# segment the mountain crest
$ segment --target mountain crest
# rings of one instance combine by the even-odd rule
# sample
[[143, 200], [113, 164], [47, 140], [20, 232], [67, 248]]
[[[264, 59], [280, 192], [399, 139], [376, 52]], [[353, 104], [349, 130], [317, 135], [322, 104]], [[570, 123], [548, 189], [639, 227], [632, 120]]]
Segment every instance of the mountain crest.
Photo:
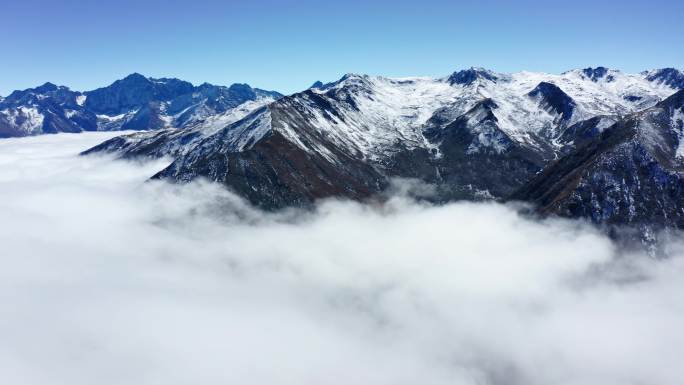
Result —
[[368, 78], [368, 75], [363, 74], [353, 73], [349, 72], [351, 73], [347, 73], [342, 76], [339, 81], [344, 81], [350, 79], [364, 79]]
[[47, 82], [42, 85], [33, 89], [34, 92], [39, 93], [46, 93], [56, 91], [59, 87], [53, 83], [49, 82]]
[[672, 87], [678, 89], [684, 89], [684, 73], [674, 68], [664, 68], [656, 70], [648, 71], [642, 73], [648, 81], [654, 82]]
[[150, 79], [140, 73], [134, 72], [121, 79], [122, 81], [131, 82], [148, 82], [151, 80]]
[[[532, 73], [500, 74], [479, 68], [466, 69], [443, 78], [393, 78], [348, 74], [337, 81], [279, 99], [249, 103], [249, 107], [262, 106], [240, 115], [232, 111], [218, 116], [209, 130], [205, 125], [222, 107], [218, 101], [247, 86], [222, 87], [214, 96], [197, 92], [176, 99], [161, 112], [187, 115], [187, 123], [173, 129], [116, 138], [92, 151], [113, 151], [125, 156], [169, 156], [175, 158], [173, 164], [157, 176], [183, 182], [202, 176], [224, 184], [259, 206], [273, 208], [312, 204], [316, 199], [329, 196], [361, 199], [381, 191], [392, 177], [416, 178], [437, 185], [439, 201], [482, 197], [504, 199], [540, 172], [558, 162], [550, 175], [560, 183], [533, 189], [537, 192], [524, 195], [534, 203], [538, 192], [545, 195], [548, 188], [577, 192], [582, 199], [550, 192], [568, 203], [550, 212], [603, 220], [612, 216], [611, 212], [592, 211], [593, 197], [606, 197], [601, 207], [630, 215], [630, 210], [648, 220], [648, 213], [658, 211], [656, 206], [629, 207], [630, 196], [619, 195], [629, 190], [641, 197], [666, 191], [669, 196], [682, 196], [678, 172], [684, 171], [684, 144], [680, 108], [684, 94], [647, 80], [644, 75], [622, 74], [604, 67], [572, 70], [564, 75]], [[667, 206], [667, 214], [684, 206], [684, 198]], [[614, 75], [616, 82], [608, 86], [609, 77]], [[639, 186], [650, 186], [648, 191], [639, 190]], [[639, 103], [625, 99], [634, 96]]]
[[612, 73], [619, 71], [612, 70], [606, 67], [601, 66], [594, 68], [590, 67], [582, 69], [582, 74], [594, 82], [597, 82], [601, 80], [604, 80], [608, 82], [612, 82], [615, 78]]
[[495, 73], [486, 69], [478, 67], [472, 67], [468, 69], [455, 72], [451, 75], [449, 77], [447, 80], [451, 85], [458, 84], [465, 85], [469, 85], [476, 81], [480, 79], [489, 81], [496, 82], [499, 78]]

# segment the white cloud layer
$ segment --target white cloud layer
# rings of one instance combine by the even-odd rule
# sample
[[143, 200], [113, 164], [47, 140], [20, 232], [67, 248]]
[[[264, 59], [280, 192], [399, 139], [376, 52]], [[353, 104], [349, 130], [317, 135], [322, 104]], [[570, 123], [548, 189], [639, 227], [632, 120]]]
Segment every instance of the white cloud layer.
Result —
[[684, 355], [684, 264], [679, 252], [666, 261], [654, 261], [643, 256], [619, 254], [605, 237], [576, 222], [556, 220], [531, 221], [504, 205], [462, 203], [430, 208], [399, 197], [380, 208], [342, 202], [324, 202], [314, 215], [292, 212], [275, 215], [253, 211], [232, 195], [206, 182], [180, 186], [142, 182], [166, 163], [159, 161], [141, 164], [74, 155], [112, 134], [56, 135], [0, 141], [0, 377], [3, 384], [97, 385], [120, 384], [392, 384], [545, 384], [681, 384], [684, 378], [681, 360]]

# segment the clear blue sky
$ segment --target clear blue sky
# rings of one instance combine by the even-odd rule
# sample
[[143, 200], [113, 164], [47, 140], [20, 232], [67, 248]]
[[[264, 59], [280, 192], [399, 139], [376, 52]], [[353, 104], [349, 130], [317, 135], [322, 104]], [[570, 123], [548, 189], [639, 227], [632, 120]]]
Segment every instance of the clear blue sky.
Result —
[[106, 1], [100, 0], [0, 0], [0, 25], [3, 31], [0, 64], [0, 95], [50, 81], [81, 91], [103, 86], [132, 72], [158, 77], [178, 77], [197, 84], [205, 81], [218, 84], [240, 82], [288, 93], [304, 89], [316, 80], [330, 81], [348, 72], [402, 76], [417, 75], [440, 76], [465, 67], [480, 66], [503, 72], [528, 70], [558, 73], [573, 68], [602, 65], [633, 72], [668, 66], [684, 68], [684, 2], [680, 0], [622, 1], [593, 0], [553, 1], [442, 1], [438, 0], [390, 1], [307, 1], [129, 0]]

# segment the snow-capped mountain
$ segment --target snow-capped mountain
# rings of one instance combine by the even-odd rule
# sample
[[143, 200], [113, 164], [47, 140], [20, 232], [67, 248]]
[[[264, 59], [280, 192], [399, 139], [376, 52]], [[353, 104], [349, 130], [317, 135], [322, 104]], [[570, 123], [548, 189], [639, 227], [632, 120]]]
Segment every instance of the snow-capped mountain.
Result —
[[436, 184], [440, 191], [440, 199], [506, 197], [522, 186], [551, 161], [571, 152], [630, 114], [652, 107], [678, 90], [678, 71], [667, 69], [634, 74], [600, 67], [569, 71], [559, 75], [525, 72], [506, 75], [475, 67], [440, 78], [394, 78], [348, 74], [337, 81], [325, 84], [318, 82], [305, 91], [281, 98], [202, 136], [187, 130], [172, 130], [121, 137], [104, 143], [91, 151], [117, 151], [123, 156], [175, 156], [176, 160], [156, 177], [186, 181], [202, 175], [224, 183], [258, 205], [268, 208], [307, 204], [325, 196], [344, 196], [359, 199], [373, 195], [385, 188], [390, 177], [412, 177]]
[[222, 124], [245, 114], [232, 110], [254, 108], [282, 96], [276, 92], [254, 89], [245, 84], [235, 84], [229, 87], [211, 85], [206, 83], [196, 87], [186, 81], [164, 78], [160, 79], [148, 78], [136, 73], [116, 81], [109, 86], [86, 92], [74, 92], [65, 87], [47, 83], [39, 87], [15, 92], [0, 101], [0, 137], [23, 136], [60, 132], [128, 130], [145, 130]]
[[83, 107], [83, 97], [81, 93], [72, 91], [65, 87], [55, 85], [51, 83], [46, 83], [38, 87], [14, 92], [0, 101], [0, 138], [5, 137], [35, 135], [45, 133], [70, 132], [92, 131], [97, 129], [97, 120], [96, 115]]

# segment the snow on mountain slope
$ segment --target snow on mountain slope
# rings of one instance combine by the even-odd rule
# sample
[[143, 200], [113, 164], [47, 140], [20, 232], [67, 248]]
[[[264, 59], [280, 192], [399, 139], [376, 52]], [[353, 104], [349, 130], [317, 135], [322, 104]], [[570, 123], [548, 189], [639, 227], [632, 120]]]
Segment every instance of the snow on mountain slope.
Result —
[[[336, 82], [325, 84], [318, 82], [310, 89], [284, 98], [268, 107], [279, 110], [278, 117], [270, 123], [272, 129], [281, 133], [308, 152], [325, 151], [313, 140], [303, 141], [299, 137], [303, 131], [313, 131], [349, 153], [371, 161], [381, 161], [394, 153], [398, 145], [407, 149], [422, 148], [439, 154], [439, 144], [427, 139], [425, 133], [445, 127], [483, 100], [491, 99], [497, 107], [491, 110], [496, 119], [496, 127], [507, 137], [516, 142], [541, 149], [551, 144], [557, 152], [569, 142], [560, 140], [565, 129], [579, 122], [598, 116], [617, 117], [652, 106], [677, 90], [661, 80], [653, 78], [654, 71], [635, 75], [599, 67], [569, 71], [560, 75], [526, 72], [503, 74], [477, 68], [459, 71], [447, 77], [434, 79], [424, 77], [400, 78], [347, 74]], [[233, 112], [222, 113], [208, 112], [201, 100], [168, 117], [164, 126], [183, 119], [188, 123], [184, 132], [171, 130], [161, 133], [141, 134], [114, 141], [100, 149], [128, 152], [134, 156], [148, 150], [154, 156], [185, 153], [201, 139], [225, 128], [257, 108], [272, 101], [267, 95]], [[157, 141], [162, 148], [156, 150], [149, 147], [152, 140]], [[130, 119], [119, 115], [110, 119]], [[479, 146], [488, 146], [487, 141], [480, 141]]]
[[186, 125], [188, 130], [201, 132], [202, 136], [209, 136], [228, 125], [245, 117], [253, 111], [273, 102], [277, 99], [271, 96], [263, 96], [256, 99], [247, 101], [237, 106], [222, 113], [203, 115], [195, 115], [191, 123]]
[[[446, 78], [390, 78], [348, 74], [337, 82], [310, 90], [322, 99], [316, 100], [310, 92], [296, 94], [289, 98], [292, 108], [307, 110], [311, 125], [336, 143], [371, 158], [378, 159], [398, 142], [407, 147], [435, 148], [435, 144], [426, 140], [423, 131], [430, 126], [444, 126], [467, 112], [483, 99], [491, 99], [498, 106], [493, 111], [499, 128], [509, 137], [521, 143], [534, 144], [536, 136], [544, 137], [551, 141], [560, 137], [563, 129], [575, 123], [597, 116], [620, 116], [654, 105], [677, 90], [668, 86], [647, 80], [644, 75], [632, 75], [600, 67], [596, 69], [575, 70], [559, 75], [524, 72], [513, 74], [501, 74], [481, 69], [471, 69], [458, 72]], [[558, 120], [560, 114], [546, 108], [530, 93], [543, 83], [555, 85], [566, 94], [573, 105], [572, 116], [562, 122]], [[293, 129], [287, 123], [276, 128], [282, 130]]]
[[207, 115], [204, 119], [200, 119], [198, 115], [186, 127], [165, 129], [153, 131], [145, 131], [113, 138], [85, 152], [87, 153], [104, 152], [118, 152], [130, 157], [135, 156], [155, 157], [178, 156], [185, 154], [203, 139], [212, 135], [223, 128], [242, 119], [252, 112], [274, 101], [274, 96], [264, 96], [257, 99], [245, 102], [232, 109], [227, 110], [226, 112], [214, 115]]
[[684, 160], [684, 109], [674, 110], [671, 120], [671, 125], [675, 130], [677, 134], [677, 141], [678, 143], [676, 151], [676, 157]]
[[[343, 111], [343, 115], [329, 123], [333, 125], [343, 125], [356, 146], [363, 151], [389, 144], [398, 139], [405, 141], [410, 145], [421, 146], [427, 144], [419, 129], [432, 115], [439, 108], [457, 102], [462, 96], [445, 82], [428, 78], [398, 78], [372, 77], [364, 75], [346, 75], [340, 82], [324, 90], [314, 89], [314, 92], [332, 99], [349, 102], [353, 108]], [[319, 122], [326, 124], [317, 116]]]
[[[470, 84], [461, 85], [457, 88], [461, 95], [476, 99], [478, 94], [481, 98], [489, 98], [495, 101], [499, 107], [494, 113], [498, 120], [498, 126], [512, 138], [521, 142], [530, 142], [530, 134], [540, 134], [550, 139], [556, 139], [562, 132], [562, 128], [592, 117], [602, 115], [622, 115], [655, 105], [660, 100], [674, 93], [676, 89], [650, 82], [641, 75], [624, 74], [618, 71], [599, 68], [599, 73], [606, 72], [604, 76], [590, 76], [586, 73], [595, 73], [594, 69], [576, 70], [557, 75], [539, 73], [523, 72], [512, 74], [497, 74], [487, 71], [488, 77], [482, 76]], [[553, 84], [569, 96], [576, 106], [570, 119], [559, 126], [556, 120], [558, 116], [539, 105], [537, 100], [528, 94], [542, 83]], [[457, 108], [456, 115], [465, 111]]]
[[635, 75], [600, 67], [571, 71], [558, 75], [524, 72], [513, 74], [502, 74], [478, 68], [467, 69], [442, 78], [401, 78], [348, 74], [335, 82], [325, 84], [318, 82], [309, 89], [263, 105], [241, 118], [208, 118], [199, 126], [112, 139], [86, 152], [117, 151], [124, 157], [173, 155], [177, 159], [157, 176], [184, 181], [203, 176], [227, 184], [259, 206], [274, 207], [309, 203], [314, 199], [336, 194], [357, 198], [369, 196], [386, 186], [388, 177], [412, 177], [445, 186], [446, 199], [475, 195], [499, 197], [507, 196], [536, 174], [550, 161], [571, 151], [575, 146], [590, 141], [623, 116], [652, 106], [677, 91], [675, 83], [643, 73]]

